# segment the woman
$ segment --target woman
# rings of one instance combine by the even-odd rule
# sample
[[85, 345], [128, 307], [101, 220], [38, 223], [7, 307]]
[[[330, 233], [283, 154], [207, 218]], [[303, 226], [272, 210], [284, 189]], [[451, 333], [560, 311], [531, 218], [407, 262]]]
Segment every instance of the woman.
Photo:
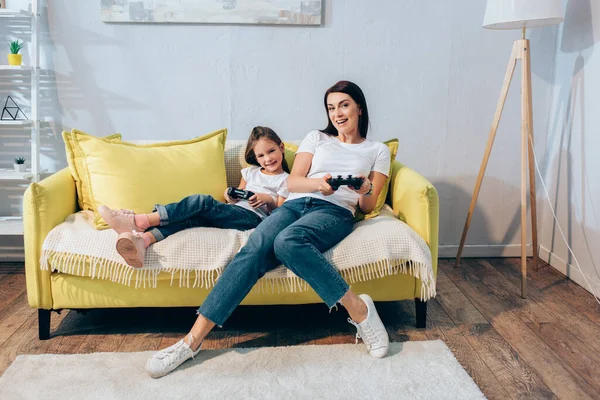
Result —
[[[282, 264], [308, 283], [330, 308], [340, 303], [346, 308], [351, 318], [349, 322], [355, 326], [372, 356], [380, 358], [388, 354], [389, 338], [370, 297], [366, 294], [358, 295], [352, 291], [336, 269], [321, 254], [338, 243], [351, 233], [356, 205], [365, 213], [372, 211], [389, 172], [390, 156], [387, 145], [366, 139], [369, 122], [366, 100], [360, 88], [352, 82], [340, 81], [326, 91], [324, 102], [329, 121], [325, 130], [310, 132], [299, 146], [291, 174], [288, 179], [289, 198], [256, 228], [245, 245], [227, 267], [198, 311], [198, 318], [188, 335], [175, 344], [152, 355], [146, 364], [146, 370], [150, 376], [157, 378], [165, 375], [199, 353], [202, 341], [215, 325], [221, 326], [264, 274]], [[334, 191], [328, 181], [333, 175], [351, 175], [365, 178], [359, 188], [343, 186]]]

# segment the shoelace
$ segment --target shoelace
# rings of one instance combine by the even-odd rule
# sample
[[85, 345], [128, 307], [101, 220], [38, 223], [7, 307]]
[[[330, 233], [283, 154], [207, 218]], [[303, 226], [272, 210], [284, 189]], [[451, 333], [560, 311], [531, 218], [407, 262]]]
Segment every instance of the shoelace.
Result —
[[114, 217], [115, 216], [126, 216], [135, 215], [135, 213], [131, 210], [124, 209], [120, 209], [118, 210], [111, 210]]
[[[182, 351], [181, 352], [181, 348], [190, 352], [193, 360], [195, 358], [194, 353], [189, 345], [183, 341], [177, 343], [177, 346], [174, 346], [166, 351], [160, 353], [156, 357], [160, 359], [171, 358], [169, 361], [170, 364], [177, 362], [182, 358], [187, 356], [186, 352]], [[191, 331], [188, 336], [188, 342], [191, 343], [193, 342], [194, 338]], [[171, 357], [175, 356], [175, 358]]]
[[144, 232], [139, 232], [135, 230], [133, 230], [131, 231], [133, 235], [135, 238], [139, 238], [143, 239], [143, 236]]
[[370, 351], [377, 339], [377, 335], [374, 329], [368, 323], [364, 323], [362, 327], [352, 319], [348, 318], [348, 322], [356, 327], [357, 331], [355, 339], [355, 344], [358, 344], [358, 339], [362, 339], [364, 343]]

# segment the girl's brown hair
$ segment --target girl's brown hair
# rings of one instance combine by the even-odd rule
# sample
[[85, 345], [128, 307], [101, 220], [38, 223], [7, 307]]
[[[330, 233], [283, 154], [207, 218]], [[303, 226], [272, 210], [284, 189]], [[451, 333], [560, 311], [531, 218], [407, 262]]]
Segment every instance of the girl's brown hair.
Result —
[[[261, 167], [257, 160], [254, 151], [254, 147], [260, 138], [264, 138], [274, 142], [280, 147], [283, 143], [279, 136], [271, 128], [259, 126], [253, 128], [249, 138], [247, 142], [245, 153], [245, 159], [246, 163]], [[289, 167], [285, 158], [285, 152], [282, 159], [282, 167], [285, 172], [290, 173]]]

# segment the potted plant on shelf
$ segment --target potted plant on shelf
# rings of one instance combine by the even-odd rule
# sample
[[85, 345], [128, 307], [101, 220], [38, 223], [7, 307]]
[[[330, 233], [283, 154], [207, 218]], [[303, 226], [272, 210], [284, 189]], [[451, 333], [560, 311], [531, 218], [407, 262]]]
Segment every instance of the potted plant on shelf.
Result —
[[25, 172], [25, 158], [21, 157], [18, 157], [14, 159], [14, 168], [16, 172]]
[[22, 55], [17, 53], [23, 48], [23, 44], [22, 42], [18, 40], [14, 40], [14, 41], [9, 42], [9, 47], [11, 54], [8, 54], [8, 61], [9, 65], [16, 66], [17, 66], [21, 65], [22, 61]]

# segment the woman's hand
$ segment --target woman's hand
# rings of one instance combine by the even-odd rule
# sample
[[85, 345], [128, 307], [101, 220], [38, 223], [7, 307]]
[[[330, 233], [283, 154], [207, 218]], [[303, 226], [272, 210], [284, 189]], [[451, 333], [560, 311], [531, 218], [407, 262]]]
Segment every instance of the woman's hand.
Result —
[[322, 194], [325, 196], [333, 195], [334, 191], [331, 187], [327, 181], [332, 177], [330, 174], [327, 174], [324, 176], [319, 180], [317, 190]]
[[228, 196], [227, 192], [227, 188], [224, 193], [224, 197], [227, 203], [230, 204], [238, 203], [239, 199], [234, 199]]
[[364, 195], [370, 191], [371, 189], [371, 182], [368, 178], [363, 175], [358, 175], [357, 177], [363, 178], [363, 182], [360, 188], [356, 188], [350, 187], [349, 188], [353, 190], [360, 195]]
[[270, 195], [263, 193], [258, 193], [249, 198], [248, 202], [253, 208], [257, 208], [262, 206], [265, 205], [271, 205], [275, 204], [273, 199]]

